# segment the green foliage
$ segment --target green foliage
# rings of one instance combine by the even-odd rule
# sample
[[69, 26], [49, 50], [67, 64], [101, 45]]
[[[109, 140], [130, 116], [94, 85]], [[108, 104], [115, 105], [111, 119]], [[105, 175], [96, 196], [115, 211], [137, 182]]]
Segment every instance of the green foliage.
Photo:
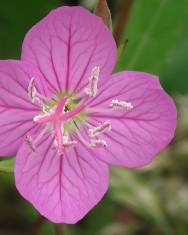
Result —
[[[182, 85], [185, 78], [183, 72], [188, 72], [184, 67], [184, 63], [180, 65], [182, 58], [184, 62], [187, 61], [187, 48], [184, 42], [184, 49], [182, 45], [183, 39], [185, 43], [188, 39], [188, 30], [187, 26], [188, 18], [188, 0], [170, 1], [172, 0], [145, 0], [141, 1], [137, 0], [134, 3], [127, 29], [125, 31], [123, 38], [128, 38], [129, 41], [127, 49], [123, 53], [117, 66], [117, 70], [123, 70], [121, 69], [146, 71], [162, 76], [162, 82], [168, 87], [166, 88], [173, 92], [177, 90], [176, 81], [182, 77]], [[179, 84], [178, 89], [179, 92], [188, 91], [188, 86], [186, 88]], [[171, 69], [176, 73], [171, 72], [167, 72]], [[176, 62], [178, 67], [176, 71]], [[163, 70], [167, 71], [163, 74]], [[186, 52], [182, 52], [186, 49]]]
[[40, 234], [41, 235], [55, 235], [54, 228], [53, 229], [53, 224], [50, 223], [46, 221], [42, 227]]
[[52, 9], [58, 6], [58, 0], [38, 0], [31, 1], [18, 0], [14, 1], [1, 1], [0, 10], [0, 59], [17, 58], [20, 56], [20, 51], [23, 39], [25, 34], [31, 27], [33, 25], [37, 22], [43, 17]]
[[15, 158], [10, 158], [2, 160], [0, 162], [0, 172], [8, 173], [12, 173], [13, 171]]
[[162, 68], [160, 73], [161, 75], [161, 80], [166, 88], [172, 93], [176, 93], [176, 94], [180, 93], [183, 94], [187, 93], [188, 89], [187, 80], [188, 68], [187, 64], [188, 60], [188, 48], [187, 44], [188, 40], [188, 30], [186, 29], [185, 29], [181, 38], [178, 42], [178, 46], [171, 52], [168, 59], [166, 63]]
[[113, 176], [111, 182], [111, 195], [112, 199], [113, 199], [119, 203], [123, 204], [132, 210], [136, 212], [136, 214], [142, 217], [147, 221], [156, 226], [161, 230], [166, 232], [163, 234], [172, 234], [167, 221], [166, 217], [163, 212], [160, 202], [159, 196], [157, 190], [153, 187], [149, 185], [147, 181], [143, 180], [141, 176], [136, 172], [132, 170], [121, 169], [115, 168], [117, 169], [113, 169]]

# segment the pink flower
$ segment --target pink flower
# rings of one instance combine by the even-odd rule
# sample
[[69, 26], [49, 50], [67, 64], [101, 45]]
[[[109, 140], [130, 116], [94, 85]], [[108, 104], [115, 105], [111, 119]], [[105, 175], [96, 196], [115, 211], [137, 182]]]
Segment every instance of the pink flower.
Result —
[[99, 202], [107, 190], [109, 181], [109, 165], [121, 166], [129, 168], [140, 167], [149, 164], [156, 155], [169, 144], [174, 135], [176, 124], [176, 109], [172, 100], [161, 87], [157, 77], [143, 72], [123, 72], [112, 75], [116, 59], [116, 46], [112, 34], [99, 18], [80, 7], [62, 7], [53, 11], [46, 17], [34, 26], [27, 34], [23, 44], [21, 60], [0, 61], [0, 154], [9, 156], [16, 155], [15, 172], [15, 179], [17, 188], [23, 197], [30, 201], [39, 212], [53, 222], [74, 223], [81, 219], [85, 214]]

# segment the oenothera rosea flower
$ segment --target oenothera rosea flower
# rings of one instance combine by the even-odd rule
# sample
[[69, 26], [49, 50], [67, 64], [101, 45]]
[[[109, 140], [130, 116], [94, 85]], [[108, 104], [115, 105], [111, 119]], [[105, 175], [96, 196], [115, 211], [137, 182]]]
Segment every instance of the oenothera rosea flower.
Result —
[[28, 32], [23, 43], [21, 60], [12, 60], [0, 61], [0, 156], [16, 156], [15, 167], [15, 178], [16, 186], [21, 195], [30, 202], [39, 212], [50, 220], [57, 223], [74, 223], [81, 219], [85, 214], [99, 202], [107, 190], [109, 182], [109, 165], [131, 168], [147, 165], [173, 138], [176, 125], [176, 110], [173, 101], [165, 92], [160, 85], [158, 78], [148, 73], [125, 71], [112, 75], [116, 60], [116, 45], [111, 32], [103, 23], [101, 19], [80, 7], [61, 7], [52, 11]]

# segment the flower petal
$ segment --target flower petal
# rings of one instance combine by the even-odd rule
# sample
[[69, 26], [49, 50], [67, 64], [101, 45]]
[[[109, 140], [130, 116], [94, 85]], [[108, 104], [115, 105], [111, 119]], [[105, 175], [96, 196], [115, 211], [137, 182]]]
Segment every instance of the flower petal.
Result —
[[88, 79], [92, 70], [95, 66], [99, 66], [101, 71], [100, 76], [105, 77], [111, 73], [114, 67], [116, 58], [116, 46], [112, 34], [104, 24], [101, 19], [83, 8], [79, 7], [61, 7], [50, 12], [50, 14], [34, 26], [27, 34], [23, 44], [22, 59], [31, 61], [36, 64], [44, 75], [45, 83], [52, 92], [63, 91], [77, 91], [84, 87], [88, 83]]
[[34, 153], [25, 142], [20, 149], [17, 155], [15, 167], [15, 176], [17, 188], [24, 198], [31, 202], [39, 212], [50, 220], [56, 223], [75, 223], [83, 217], [102, 198], [108, 187], [108, 166], [92, 156], [82, 145], [78, 150], [75, 148], [67, 148], [64, 155], [60, 155], [55, 147], [53, 138], [46, 133], [36, 145], [36, 150]]
[[[112, 129], [110, 132], [103, 134], [103, 138], [107, 143], [108, 145], [105, 150], [96, 150], [95, 154], [100, 159], [106, 162], [114, 165], [130, 167], [139, 167], [148, 164], [155, 156], [157, 154], [168, 145], [174, 136], [176, 125], [176, 109], [172, 100], [165, 92], [160, 85], [157, 78], [149, 74], [136, 72], [121, 72], [123, 73], [116, 74], [110, 78], [108, 83], [101, 88], [101, 92], [96, 99], [91, 102], [88, 105], [94, 109], [98, 109], [105, 108], [111, 111], [106, 112], [94, 112], [91, 114], [90, 123], [95, 126], [100, 122], [104, 122], [106, 120], [111, 120], [112, 124]], [[133, 109], [128, 111], [129, 110], [110, 110], [109, 105], [113, 99], [129, 102], [133, 105]]]
[[39, 112], [38, 107], [31, 102], [28, 97], [28, 90], [29, 80], [34, 76], [38, 76], [38, 71], [27, 63], [18, 61], [8, 60], [10, 61], [0, 61], [0, 124], [0, 156], [7, 156], [15, 155], [20, 145], [25, 137], [27, 133], [33, 126], [32, 118]]

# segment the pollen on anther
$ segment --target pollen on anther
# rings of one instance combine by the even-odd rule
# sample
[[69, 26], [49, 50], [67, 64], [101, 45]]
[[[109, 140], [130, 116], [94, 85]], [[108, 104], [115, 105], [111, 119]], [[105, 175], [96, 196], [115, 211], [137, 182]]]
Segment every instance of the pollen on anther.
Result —
[[35, 79], [36, 78], [32, 77], [29, 83], [28, 90], [28, 94], [29, 98], [33, 101], [34, 97], [35, 98], [37, 91], [36, 93], [35, 83]]
[[95, 97], [97, 95], [98, 89], [98, 83], [100, 71], [100, 67], [99, 66], [95, 66], [92, 70], [91, 72], [91, 76], [89, 78], [89, 84], [87, 88], [85, 89], [85, 93], [90, 96], [93, 97]]
[[111, 122], [109, 121], [107, 121], [98, 126], [93, 128], [90, 128], [88, 131], [90, 137], [94, 137], [99, 135], [107, 131], [110, 131], [111, 129]]
[[89, 145], [90, 147], [94, 148], [107, 147], [107, 145], [106, 141], [99, 139], [95, 139], [97, 140], [90, 140]]
[[34, 117], [33, 120], [33, 121], [37, 123], [38, 122], [39, 122], [45, 118], [45, 117], [49, 117], [50, 115], [50, 113], [43, 113], [41, 114], [40, 114]]
[[129, 111], [133, 109], [133, 106], [131, 102], [121, 101], [120, 101], [116, 99], [117, 100], [112, 100], [110, 106], [112, 108], [116, 110], [123, 109], [127, 109], [125, 110]]
[[35, 86], [35, 77], [32, 77], [30, 81], [29, 80], [28, 91], [28, 95], [29, 99], [33, 102], [32, 103], [38, 102], [37, 103], [41, 105], [43, 103], [39, 97], [37, 96], [39, 95]]
[[63, 145], [66, 147], [75, 147], [76, 146], [78, 142], [74, 140], [73, 141], [69, 140], [68, 136], [67, 135], [63, 135]]

